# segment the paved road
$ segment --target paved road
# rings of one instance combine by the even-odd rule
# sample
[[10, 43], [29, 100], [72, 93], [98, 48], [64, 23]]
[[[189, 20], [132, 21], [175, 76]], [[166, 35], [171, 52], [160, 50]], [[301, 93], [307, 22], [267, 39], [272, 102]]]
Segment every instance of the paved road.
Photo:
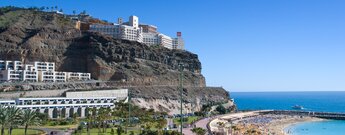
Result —
[[251, 116], [259, 115], [260, 112], [265, 112], [270, 111], [272, 110], [260, 110], [258, 111], [253, 111], [243, 112], [227, 114], [220, 116], [219, 116], [216, 118], [212, 119], [212, 121], [210, 123], [210, 129], [213, 133], [213, 131], [217, 131], [218, 129], [218, 124], [216, 124], [220, 122], [227, 123], [228, 121], [232, 121], [248, 117], [253, 117]]
[[[214, 118], [205, 118], [201, 120], [200, 120], [195, 123], [195, 127], [199, 127], [205, 129], [207, 132], [207, 123], [212, 119]], [[190, 130], [194, 127], [192, 126], [193, 127], [185, 128], [183, 130], [183, 134], [186, 135], [197, 135], [195, 134]]]
[[46, 132], [47, 135], [51, 135], [50, 134], [52, 131], [56, 133], [53, 135], [71, 135], [73, 132], [73, 130], [68, 130], [67, 132], [64, 130], [53, 129], [47, 128], [38, 128], [36, 129], [43, 130], [45, 132]]

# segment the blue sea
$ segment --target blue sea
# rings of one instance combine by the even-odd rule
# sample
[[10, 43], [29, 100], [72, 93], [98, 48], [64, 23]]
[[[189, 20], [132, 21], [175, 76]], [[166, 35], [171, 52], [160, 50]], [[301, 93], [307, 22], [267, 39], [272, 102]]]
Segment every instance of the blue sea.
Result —
[[[248, 110], [269, 109], [292, 110], [291, 106], [298, 105], [303, 106], [305, 111], [333, 112], [340, 112], [345, 113], [345, 92], [230, 92], [231, 98], [234, 98], [236, 104], [239, 110]], [[287, 128], [292, 131], [293, 135], [345, 135], [345, 121], [339, 120], [326, 120], [328, 121], [314, 122], [310, 122], [300, 123]]]

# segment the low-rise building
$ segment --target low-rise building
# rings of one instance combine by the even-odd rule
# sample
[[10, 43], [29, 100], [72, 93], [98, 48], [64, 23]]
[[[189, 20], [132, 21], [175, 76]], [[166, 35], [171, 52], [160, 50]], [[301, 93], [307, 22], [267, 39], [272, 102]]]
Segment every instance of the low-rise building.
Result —
[[67, 76], [66, 79], [70, 81], [85, 80], [90, 80], [91, 75], [90, 73], [86, 73], [72, 72], [67, 72], [66, 75]]
[[40, 62], [36, 61], [29, 64], [23, 64], [22, 62], [18, 61], [6, 61], [0, 60], [0, 81], [16, 81], [37, 82], [65, 82], [69, 80], [77, 81], [90, 80], [91, 78], [91, 73], [71, 72], [65, 72], [55, 71], [55, 63], [53, 62]]
[[21, 70], [15, 70], [9, 69], [7, 70], [1, 70], [1, 74], [0, 72], [1, 75], [0, 76], [3, 78], [0, 78], [1, 81], [21, 81], [23, 71]]
[[2, 60], [0, 60], [0, 70], [2, 70], [6, 69], [5, 66], [6, 66], [6, 62]]
[[54, 71], [49, 70], [47, 71], [39, 71], [39, 76], [38, 81], [41, 82], [54, 82], [55, 76]]
[[55, 63], [53, 62], [33, 62], [33, 64], [34, 68], [38, 71], [55, 71]]
[[23, 80], [24, 80], [28, 82], [37, 82], [39, 78], [38, 77], [38, 72], [36, 71], [28, 70], [24, 70], [22, 71], [23, 77], [22, 81]]
[[[57, 82], [66, 82], [67, 80], [67, 73], [65, 72], [54, 72], [54, 78], [55, 76], [54, 81]], [[89, 78], [90, 80], [90, 77]]]
[[0, 105], [5, 106], [11, 106], [16, 105], [16, 104], [15, 100], [0, 100]]
[[50, 118], [54, 119], [61, 118], [72, 118], [75, 114], [79, 117], [84, 117], [88, 115], [89, 109], [96, 108], [112, 108], [116, 107], [114, 103], [124, 99], [128, 98], [128, 89], [121, 89], [119, 90], [102, 90], [100, 94], [98, 91], [69, 92], [67, 92], [67, 97], [58, 97], [36, 98], [18, 98], [14, 100], [0, 100], [0, 105], [9, 106], [15, 106], [23, 110], [27, 109], [34, 110], [38, 112], [47, 114]]
[[23, 65], [21, 61], [8, 61], [0, 60], [0, 70], [4, 70], [8, 69], [13, 70], [21, 70], [23, 69]]
[[21, 109], [27, 109], [34, 110], [41, 113], [46, 113], [51, 118], [72, 118], [76, 113], [78, 117], [84, 117], [88, 114], [88, 109], [104, 107], [102, 108], [113, 108], [115, 107], [114, 103], [118, 101], [116, 97], [88, 97], [72, 98], [58, 97], [54, 97], [52, 98], [19, 98], [14, 102], [16, 102], [16, 106]]

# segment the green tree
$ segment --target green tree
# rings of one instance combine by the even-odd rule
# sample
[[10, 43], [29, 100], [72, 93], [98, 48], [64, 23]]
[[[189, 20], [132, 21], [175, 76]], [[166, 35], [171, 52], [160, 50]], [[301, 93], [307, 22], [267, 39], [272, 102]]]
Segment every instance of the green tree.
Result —
[[227, 110], [223, 105], [219, 105], [215, 108], [217, 109], [215, 110], [221, 114], [226, 114], [227, 112]]
[[159, 129], [158, 130], [158, 133], [161, 134], [162, 134], [163, 128], [165, 128], [167, 124], [167, 120], [163, 118], [160, 118], [154, 121], [156, 122], [155, 128]]
[[206, 134], [206, 130], [202, 128], [199, 127], [191, 129], [192, 132], [198, 135], [205, 135]]
[[89, 135], [90, 133], [91, 124], [93, 121], [93, 116], [92, 118], [93, 114], [92, 116], [93, 112], [93, 109], [88, 108], [84, 111], [88, 111], [87, 116], [86, 114], [86, 119], [87, 125], [86, 126], [87, 130], [87, 134]]
[[103, 108], [103, 107], [99, 109], [98, 112], [98, 116], [97, 121], [98, 119], [99, 127], [98, 125], [99, 129], [101, 126], [103, 130], [103, 133], [106, 132], [107, 125], [106, 120], [110, 119], [111, 117], [111, 113], [109, 112], [111, 112], [110, 108]]
[[48, 123], [49, 119], [49, 118], [48, 114], [44, 113], [37, 113], [38, 116], [36, 117], [40, 118], [41, 121], [40, 122], [41, 125], [44, 125]]
[[5, 116], [6, 110], [6, 108], [5, 107], [1, 105], [0, 108], [0, 119], [1, 131], [1, 135], [4, 135], [4, 131], [6, 124], [5, 126], [6, 122], [6, 116], [5, 118], [6, 114]]
[[78, 123], [78, 117], [79, 117], [78, 113], [74, 113], [73, 116], [73, 123]]
[[9, 135], [12, 135], [12, 132], [13, 128], [19, 125], [20, 113], [20, 112], [19, 108], [17, 108], [13, 106], [8, 106], [10, 107], [7, 107], [5, 112], [7, 113], [5, 113], [6, 125], [8, 126], [9, 130], [8, 129]]
[[120, 135], [125, 131], [123, 129], [122, 126], [119, 125], [116, 130], [117, 134]]
[[111, 135], [115, 135], [115, 130], [112, 128], [110, 133]]
[[34, 125], [40, 125], [41, 120], [40, 120], [38, 116], [39, 116], [37, 112], [35, 111], [28, 110], [24, 110], [21, 116], [21, 122], [22, 124], [25, 128], [24, 134], [27, 135], [27, 130], [29, 126]]

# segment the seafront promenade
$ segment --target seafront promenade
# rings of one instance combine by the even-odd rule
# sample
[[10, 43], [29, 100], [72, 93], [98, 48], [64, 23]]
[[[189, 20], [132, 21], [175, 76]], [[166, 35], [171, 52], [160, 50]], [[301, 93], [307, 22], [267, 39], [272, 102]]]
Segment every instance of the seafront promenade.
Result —
[[[223, 133], [223, 129], [225, 129], [230, 128], [231, 125], [229, 124], [227, 125], [228, 122], [232, 123], [231, 122], [245, 118], [258, 116], [261, 113], [272, 111], [273, 110], [262, 110], [258, 111], [252, 111], [246, 112], [234, 113], [226, 115], [221, 116], [214, 119], [209, 122], [208, 125], [209, 130], [211, 133], [220, 132], [221, 129]], [[227, 127], [228, 125], [229, 127]]]

